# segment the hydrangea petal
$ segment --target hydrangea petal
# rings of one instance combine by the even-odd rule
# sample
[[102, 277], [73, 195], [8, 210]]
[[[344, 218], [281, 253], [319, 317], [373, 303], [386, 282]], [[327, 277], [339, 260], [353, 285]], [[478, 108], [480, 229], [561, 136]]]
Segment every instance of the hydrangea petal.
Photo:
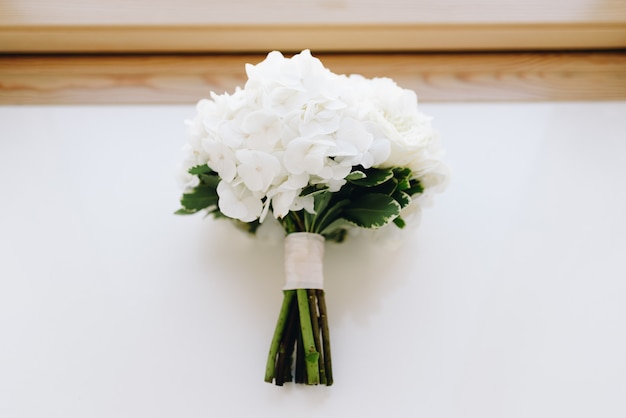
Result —
[[251, 222], [259, 218], [263, 208], [261, 199], [256, 198], [244, 187], [233, 188], [231, 184], [221, 180], [217, 187], [218, 198], [218, 206], [220, 211], [225, 215], [234, 219], [238, 219], [244, 222]]
[[239, 149], [235, 154], [239, 163], [237, 170], [238, 174], [247, 188], [251, 191], [260, 191], [264, 192], [268, 189], [275, 177], [279, 175], [281, 171], [281, 165], [279, 160], [273, 155], [265, 152], [245, 149]]

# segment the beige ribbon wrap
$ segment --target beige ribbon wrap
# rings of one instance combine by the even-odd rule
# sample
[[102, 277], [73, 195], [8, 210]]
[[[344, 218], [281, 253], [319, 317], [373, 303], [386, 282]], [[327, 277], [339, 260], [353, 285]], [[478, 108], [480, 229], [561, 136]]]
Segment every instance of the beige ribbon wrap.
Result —
[[323, 235], [312, 233], [303, 232], [299, 233], [293, 233], [286, 236], [284, 244], [285, 268], [286, 281], [283, 290], [302, 289], [319, 289], [323, 290], [323, 269], [324, 241]]

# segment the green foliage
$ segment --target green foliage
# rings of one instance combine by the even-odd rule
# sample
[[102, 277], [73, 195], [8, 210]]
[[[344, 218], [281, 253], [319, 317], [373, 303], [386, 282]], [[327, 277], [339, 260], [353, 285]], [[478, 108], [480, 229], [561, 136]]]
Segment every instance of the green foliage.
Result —
[[392, 169], [381, 169], [369, 168], [371, 169], [357, 170], [353, 171], [357, 173], [361, 172], [366, 175], [364, 177], [353, 179], [350, 178], [350, 174], [347, 178], [349, 182], [357, 186], [366, 187], [371, 187], [379, 185], [394, 177], [394, 173]]
[[[343, 218], [338, 218], [328, 224], [325, 228], [318, 232], [323, 235], [329, 239], [328, 237], [332, 237], [339, 238], [342, 240], [347, 232], [347, 228], [355, 226], [350, 222]], [[330, 239], [336, 241], [338, 239]]]
[[200, 184], [191, 191], [191, 192], [183, 194], [181, 200], [182, 209], [188, 213], [195, 212], [217, 205], [218, 200], [218, 196], [215, 188], [213, 187]]
[[347, 175], [345, 180], [349, 181], [354, 182], [352, 181], [360, 180], [366, 178], [366, 174], [362, 171], [358, 170], [356, 170]]
[[193, 214], [197, 212], [197, 210], [190, 210], [183, 208], [181, 208], [174, 212], [174, 214], [179, 215], [186, 215]]
[[379, 228], [389, 223], [400, 214], [401, 208], [400, 204], [390, 196], [379, 193], [373, 193], [369, 194], [364, 194], [358, 198], [352, 201], [344, 208], [342, 217], [360, 227], [367, 228]]
[[395, 190], [391, 195], [401, 206], [403, 208], [404, 208], [410, 204], [411, 200], [411, 196], [407, 193], [403, 191], [399, 190]]
[[175, 214], [192, 214], [202, 210], [207, 209], [211, 212], [215, 211], [218, 203], [217, 186], [220, 180], [219, 176], [205, 164], [190, 168], [188, 172], [193, 175], [197, 175], [200, 181], [198, 185], [190, 191], [183, 194], [180, 201], [182, 208], [176, 211]]
[[422, 193], [424, 190], [422, 184], [416, 179], [412, 179], [410, 182], [410, 187], [405, 192], [411, 196]]
[[399, 182], [395, 178], [391, 178], [383, 183], [376, 186], [370, 187], [368, 191], [370, 193], [379, 193], [389, 195], [393, 194], [397, 188]]
[[210, 175], [208, 174], [199, 174], [198, 176], [202, 185], [209, 187], [215, 188], [216, 189], [219, 182], [220, 182], [220, 178], [215, 174]]
[[[344, 241], [348, 229], [355, 226], [370, 229], [380, 228], [392, 222], [399, 228], [405, 227], [405, 222], [400, 216], [401, 210], [409, 205], [413, 196], [424, 191], [419, 179], [412, 178], [413, 174], [410, 169], [401, 167], [385, 168], [364, 168], [357, 165], [346, 178], [347, 182], [339, 191], [332, 192], [324, 185], [309, 185], [302, 190], [301, 196], [312, 196], [314, 200], [314, 213], [309, 213], [305, 210], [289, 213], [279, 221], [286, 233], [299, 232], [310, 232], [322, 234], [328, 241], [339, 242]], [[196, 213], [203, 210], [217, 218], [228, 218], [219, 211], [217, 189], [220, 179], [216, 172], [206, 165], [199, 165], [190, 169], [189, 173], [197, 176], [200, 182], [196, 187], [182, 196], [181, 201], [182, 208], [175, 213], [180, 215]], [[248, 223], [232, 220], [239, 228], [254, 234], [260, 224], [258, 220]]]
[[216, 174], [208, 165], [204, 164], [205, 165], [201, 165], [195, 166], [189, 169], [188, 172], [193, 175], [205, 174], [210, 173]]
[[402, 229], [403, 228], [406, 226], [406, 222], [399, 216], [395, 218], [394, 218], [393, 222], [397, 227]]
[[411, 169], [398, 167], [384, 169], [355, 167], [347, 178], [347, 183], [337, 192], [326, 192], [315, 196], [315, 215], [305, 215], [312, 217], [307, 224], [312, 227], [307, 232], [315, 232], [324, 235], [327, 240], [341, 242], [345, 237], [348, 228], [356, 226], [370, 229], [379, 228], [392, 222], [401, 229], [405, 226], [405, 222], [399, 215], [401, 210], [410, 204], [413, 195], [420, 193], [424, 190], [419, 181], [412, 178]]

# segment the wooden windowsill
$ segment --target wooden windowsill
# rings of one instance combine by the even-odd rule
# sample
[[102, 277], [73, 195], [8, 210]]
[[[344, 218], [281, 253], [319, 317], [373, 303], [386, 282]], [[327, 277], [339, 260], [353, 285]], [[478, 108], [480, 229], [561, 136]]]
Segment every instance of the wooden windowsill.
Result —
[[249, 52], [264, 53], [275, 49], [293, 52], [308, 48], [316, 52], [386, 52], [508, 50], [613, 49], [626, 47], [626, 3], [622, 0], [485, 0], [478, 2], [459, 0], [322, 0], [295, 1], [289, 0], [178, 0], [174, 2], [167, 0], [66, 0], [62, 2], [38, 0], [5, 0], [0, 3], [0, 53], [146, 53], [216, 53]]
[[[528, 53], [400, 54], [328, 54], [317, 55], [329, 69], [337, 73], [359, 73], [369, 77], [391, 77], [402, 87], [415, 89], [421, 101], [538, 101], [626, 100], [626, 52], [571, 52], [567, 53]], [[0, 104], [192, 104], [212, 91], [220, 93], [244, 84], [246, 79], [244, 64], [261, 62], [265, 55], [148, 55], [18, 56], [0, 56]]]

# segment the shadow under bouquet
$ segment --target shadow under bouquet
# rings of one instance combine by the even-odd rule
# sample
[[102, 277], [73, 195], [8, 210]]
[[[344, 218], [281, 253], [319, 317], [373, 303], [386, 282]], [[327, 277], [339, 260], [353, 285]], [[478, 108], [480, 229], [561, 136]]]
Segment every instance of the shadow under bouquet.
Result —
[[404, 228], [407, 214], [415, 211], [447, 182], [448, 170], [441, 160], [443, 152], [429, 118], [418, 111], [415, 92], [401, 88], [389, 78], [368, 79], [358, 75], [339, 75], [332, 72], [306, 50], [288, 59], [276, 51], [269, 53], [264, 61], [256, 65], [246, 64], [247, 83], [232, 94], [211, 94], [211, 98], [198, 101], [196, 118], [188, 121], [188, 142], [184, 148], [183, 181], [185, 189], [178, 214], [191, 214], [201, 211], [233, 222], [253, 235], [264, 222], [274, 218], [284, 231], [285, 273], [284, 299], [270, 347], [264, 380], [280, 385], [286, 382], [332, 385], [333, 379], [327, 312], [323, 287], [323, 258], [325, 241], [343, 242], [351, 229], [371, 229]]

